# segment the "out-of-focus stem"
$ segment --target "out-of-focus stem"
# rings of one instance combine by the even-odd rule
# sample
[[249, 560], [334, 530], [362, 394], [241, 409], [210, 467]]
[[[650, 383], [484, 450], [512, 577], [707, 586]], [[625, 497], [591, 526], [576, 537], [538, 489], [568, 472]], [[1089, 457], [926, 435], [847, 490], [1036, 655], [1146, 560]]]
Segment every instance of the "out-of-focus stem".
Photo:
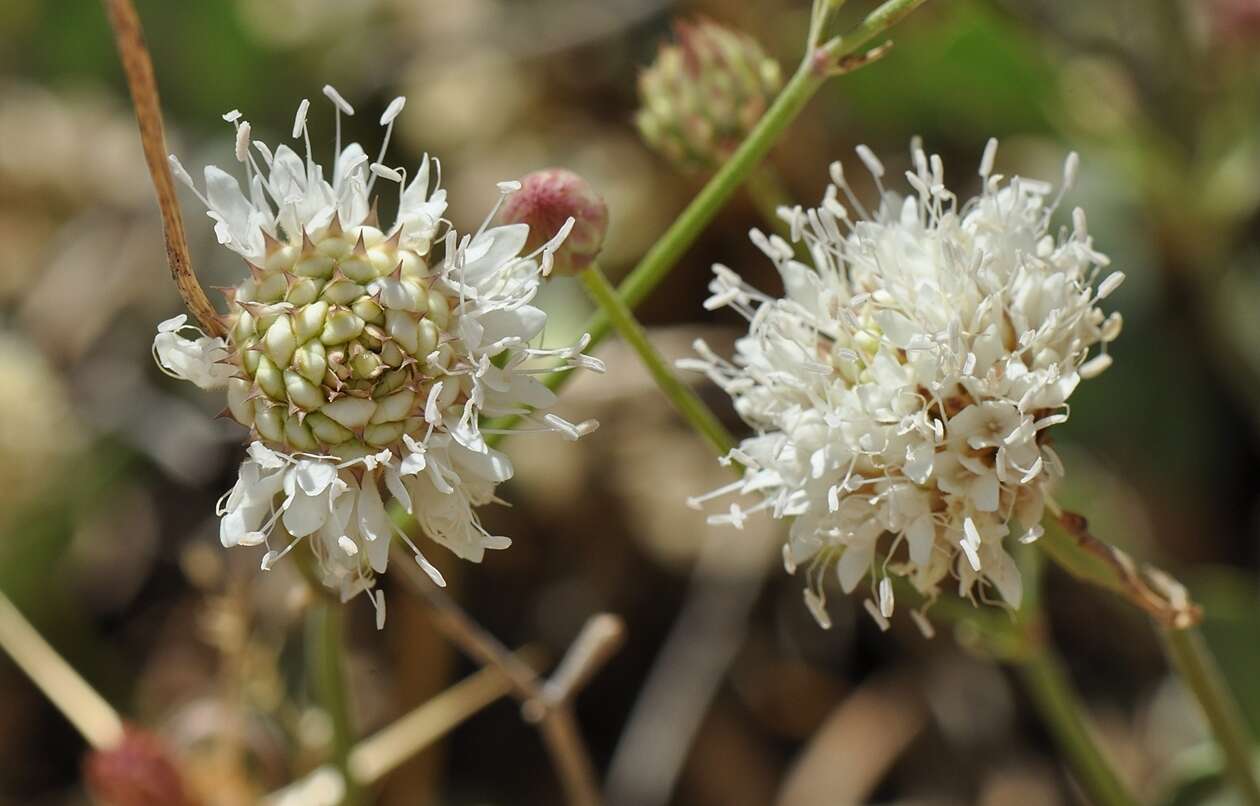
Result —
[[134, 105], [143, 150], [155, 190], [163, 222], [165, 244], [169, 268], [184, 302], [205, 331], [213, 336], [222, 336], [227, 332], [192, 270], [190, 256], [168, 157], [156, 80], [139, 17], [131, 0], [103, 0]]
[[1115, 593], [1149, 614], [1159, 627], [1169, 659], [1177, 673], [1197, 699], [1222, 750], [1227, 771], [1241, 794], [1251, 806], [1260, 806], [1260, 783], [1257, 779], [1253, 758], [1255, 743], [1242, 719], [1239, 706], [1229, 689], [1210, 650], [1195, 627], [1201, 619], [1201, 609], [1190, 600], [1184, 587], [1169, 575], [1152, 568], [1139, 569], [1129, 555], [1092, 536], [1082, 515], [1060, 510], [1045, 519], [1046, 535], [1038, 543], [1049, 557], [1074, 576]]
[[1179, 629], [1165, 628], [1163, 634], [1167, 653], [1182, 680], [1194, 694], [1199, 703], [1221, 749], [1226, 771], [1244, 802], [1252, 806], [1260, 806], [1260, 784], [1257, 780], [1254, 758], [1255, 744], [1242, 717], [1240, 706], [1228, 687], [1215, 659], [1199, 631], [1195, 629]]
[[607, 319], [638, 356], [663, 393], [686, 420], [721, 455], [728, 453], [737, 443], [712, 411], [689, 386], [679, 380], [662, 356], [650, 342], [645, 332], [626, 303], [609, 281], [597, 264], [593, 264], [579, 275], [590, 297], [597, 303]]
[[1035, 641], [1026, 653], [1013, 664], [1040, 715], [1069, 761], [1075, 776], [1090, 800], [1098, 806], [1136, 806], [1137, 802], [1120, 780], [1096, 743], [1082, 716], [1083, 710], [1073, 691], [1059, 659], [1043, 641]]
[[1137, 801], [1117, 774], [1088, 727], [1083, 706], [1073, 689], [1062, 662], [1051, 643], [1041, 602], [1041, 554], [1022, 546], [1015, 556], [1024, 582], [1023, 598], [1018, 610], [1010, 614], [995, 612], [952, 597], [943, 597], [933, 606], [932, 613], [956, 625], [960, 639], [975, 644], [988, 654], [1010, 666], [1021, 679], [1040, 717], [1064, 755], [1075, 779], [1095, 806], [1136, 806]]
[[66, 662], [4, 594], [0, 592], [0, 646], [95, 750], [110, 750], [120, 743], [124, 734], [123, 720], [110, 704]]
[[331, 720], [333, 731], [333, 760], [344, 781], [345, 793], [342, 802], [344, 806], [355, 806], [362, 802], [362, 788], [350, 767], [350, 756], [355, 739], [351, 713], [350, 697], [346, 681], [344, 650], [343, 610], [340, 603], [325, 597], [316, 597], [308, 609], [306, 635], [308, 661], [307, 665], [316, 698]]
[[[475, 714], [510, 692], [513, 686], [497, 667], [484, 667], [425, 702], [397, 720], [354, 746], [349, 755], [349, 771], [361, 785], [370, 786], [437, 741]], [[331, 767], [323, 767], [269, 795], [264, 802], [271, 804], [281, 803], [301, 792], [326, 771], [332, 771]], [[525, 649], [516, 654], [532, 666], [537, 662], [538, 653]]]

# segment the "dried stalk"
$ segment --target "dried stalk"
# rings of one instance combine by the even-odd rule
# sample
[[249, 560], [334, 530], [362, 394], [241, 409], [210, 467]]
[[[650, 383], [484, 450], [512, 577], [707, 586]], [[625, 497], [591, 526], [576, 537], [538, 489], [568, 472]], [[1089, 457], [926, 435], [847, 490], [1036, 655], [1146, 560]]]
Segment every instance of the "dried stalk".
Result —
[[1186, 589], [1170, 575], [1151, 566], [1140, 568], [1128, 554], [1096, 538], [1089, 532], [1087, 519], [1082, 515], [1064, 510], [1059, 510], [1047, 515], [1044, 523], [1050, 527], [1038, 544], [1054, 561], [1074, 575], [1091, 583], [1112, 590], [1149, 615], [1158, 623], [1166, 628], [1182, 630], [1196, 626], [1202, 619], [1202, 609], [1190, 600]]
[[622, 641], [625, 630], [619, 619], [611, 614], [598, 614], [591, 619], [569, 651], [550, 685], [476, 622], [450, 596], [434, 585], [404, 552], [399, 552], [396, 565], [405, 568], [404, 575], [411, 588], [432, 607], [435, 625], [468, 656], [484, 666], [498, 668], [510, 683], [514, 695], [522, 704], [523, 717], [536, 723], [565, 793], [566, 801], [573, 806], [598, 806], [601, 801], [596, 773], [574, 717], [570, 703], [576, 687], [588, 679], [612, 654]]
[[163, 222], [164, 239], [169, 267], [180, 294], [189, 310], [207, 333], [213, 336], [223, 336], [227, 331], [192, 270], [190, 256], [169, 162], [155, 76], [138, 15], [131, 0], [103, 0], [132, 98], [144, 153], [154, 186]]

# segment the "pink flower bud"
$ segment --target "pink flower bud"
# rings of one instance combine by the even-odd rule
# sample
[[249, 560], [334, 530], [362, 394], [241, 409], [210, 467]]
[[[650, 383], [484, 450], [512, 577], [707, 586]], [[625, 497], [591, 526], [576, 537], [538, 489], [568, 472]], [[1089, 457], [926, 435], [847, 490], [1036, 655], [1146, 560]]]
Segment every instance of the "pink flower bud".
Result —
[[84, 762], [84, 774], [88, 790], [94, 801], [102, 806], [194, 806], [199, 802], [189, 795], [183, 776], [176, 766], [165, 743], [153, 734], [129, 725], [122, 741], [116, 748], [90, 753]]
[[1210, 31], [1214, 44], [1244, 46], [1255, 43], [1260, 37], [1260, 0], [1210, 0], [1204, 4], [1210, 25]]
[[556, 235], [570, 217], [574, 219], [573, 229], [554, 254], [553, 273], [573, 275], [589, 267], [601, 251], [608, 225], [608, 210], [602, 196], [580, 175], [561, 167], [532, 172], [521, 180], [521, 188], [507, 199], [500, 212], [499, 219], [502, 224], [525, 223], [531, 228], [525, 251], [536, 250]]

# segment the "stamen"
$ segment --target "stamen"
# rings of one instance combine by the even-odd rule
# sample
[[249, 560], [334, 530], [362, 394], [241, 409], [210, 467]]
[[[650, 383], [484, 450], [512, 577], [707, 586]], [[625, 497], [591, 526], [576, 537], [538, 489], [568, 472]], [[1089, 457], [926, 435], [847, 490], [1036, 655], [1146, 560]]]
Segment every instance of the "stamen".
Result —
[[[394, 121], [404, 108], [406, 100], [404, 96], [398, 96], [390, 103], [380, 119], [380, 125], [387, 127], [376, 163], [383, 163], [384, 158], [391, 138]], [[372, 191], [376, 177], [374, 175], [369, 181], [365, 191], [369, 196]]]
[[982, 157], [978, 173], [986, 182], [993, 170], [998, 145], [998, 138], [990, 138], [987, 142]]

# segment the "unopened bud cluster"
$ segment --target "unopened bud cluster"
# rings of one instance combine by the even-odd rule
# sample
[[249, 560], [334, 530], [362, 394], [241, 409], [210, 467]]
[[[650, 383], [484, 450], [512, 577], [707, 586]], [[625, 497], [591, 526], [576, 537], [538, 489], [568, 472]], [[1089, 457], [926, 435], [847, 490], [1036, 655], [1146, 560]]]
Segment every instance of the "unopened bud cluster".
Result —
[[635, 122], [645, 142], [680, 168], [689, 171], [711, 171], [727, 159], [761, 118], [782, 84], [779, 66], [752, 37], [705, 19], [676, 23], [676, 42], [662, 45], [655, 62], [641, 73], [639, 81], [640, 108]]
[[[330, 226], [294, 245], [270, 240], [263, 265], [251, 265], [251, 277], [242, 283], [233, 298], [234, 317], [228, 341], [239, 362], [239, 373], [228, 382], [229, 409], [236, 420], [254, 429], [263, 440], [307, 452], [325, 452], [335, 447], [341, 459], [391, 445], [423, 424], [423, 411], [435, 379], [448, 369], [454, 354], [449, 344], [453, 305], [422, 256], [370, 224], [344, 230], [335, 219]], [[435, 402], [440, 411], [454, 404], [462, 396], [459, 383], [445, 384]]]

